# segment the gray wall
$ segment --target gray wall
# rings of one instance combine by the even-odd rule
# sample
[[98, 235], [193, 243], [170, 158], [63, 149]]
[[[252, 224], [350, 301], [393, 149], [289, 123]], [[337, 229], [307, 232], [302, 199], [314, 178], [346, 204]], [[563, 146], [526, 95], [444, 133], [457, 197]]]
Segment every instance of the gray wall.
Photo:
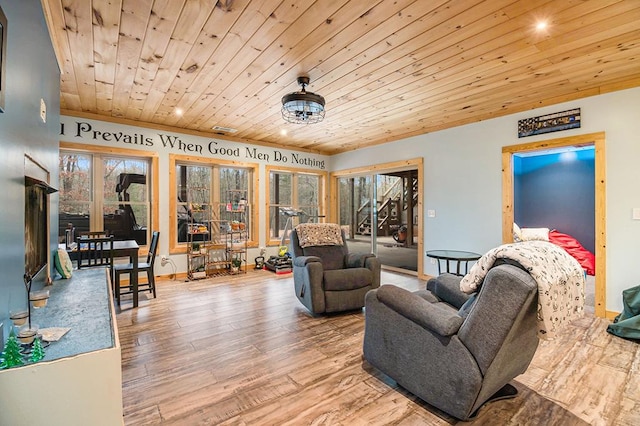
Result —
[[514, 221], [521, 227], [543, 227], [556, 230], [573, 236], [588, 250], [595, 254], [595, 170], [594, 149], [562, 154], [551, 154], [535, 156], [526, 156], [514, 163]]
[[[7, 319], [9, 311], [16, 308], [26, 308], [26, 294], [23, 280], [25, 259], [24, 238], [24, 175], [25, 154], [30, 156], [51, 172], [51, 184], [56, 188], [58, 184], [58, 153], [60, 74], [39, 0], [0, 0], [0, 6], [7, 18], [7, 39], [5, 112], [0, 114], [0, 153], [2, 160], [0, 171], [0, 250], [0, 322], [9, 323]], [[51, 224], [57, 224], [57, 194], [51, 197]], [[45, 101], [47, 108], [47, 123], [43, 123], [40, 118], [40, 99]], [[57, 226], [50, 226], [52, 249], [56, 248]], [[34, 284], [34, 288], [43, 285], [39, 276], [39, 281]]]

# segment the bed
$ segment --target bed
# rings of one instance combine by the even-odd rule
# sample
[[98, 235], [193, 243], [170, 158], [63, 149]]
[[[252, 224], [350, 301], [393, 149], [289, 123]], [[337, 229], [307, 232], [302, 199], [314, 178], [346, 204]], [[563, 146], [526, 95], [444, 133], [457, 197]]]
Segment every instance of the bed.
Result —
[[568, 234], [546, 228], [521, 228], [514, 222], [514, 241], [541, 240], [550, 242], [561, 247], [577, 260], [588, 275], [595, 275], [595, 255], [588, 250], [584, 248], [578, 240], [572, 236]]

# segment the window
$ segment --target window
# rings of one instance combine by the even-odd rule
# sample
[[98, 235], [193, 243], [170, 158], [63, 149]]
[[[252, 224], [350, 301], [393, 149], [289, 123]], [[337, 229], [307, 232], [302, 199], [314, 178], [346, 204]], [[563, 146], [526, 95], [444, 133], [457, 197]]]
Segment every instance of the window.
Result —
[[245, 223], [250, 242], [254, 233], [255, 223], [253, 204], [254, 190], [257, 165], [233, 162], [226, 162], [218, 160], [214, 163], [211, 159], [207, 159], [175, 155], [170, 155], [170, 165], [172, 174], [170, 191], [171, 207], [170, 228], [171, 252], [176, 253], [185, 251], [188, 239], [187, 232], [193, 211], [197, 209], [208, 217], [207, 225], [213, 244], [224, 244], [225, 230], [235, 221]]
[[325, 179], [325, 174], [312, 173], [268, 168], [269, 178], [268, 198], [269, 202], [269, 237], [270, 243], [275, 244], [281, 240], [289, 217], [281, 209], [286, 208], [293, 209], [298, 212], [298, 216], [291, 219], [291, 226], [310, 221], [320, 221], [323, 214], [323, 186]]
[[157, 162], [154, 158], [123, 150], [114, 154], [100, 151], [81, 151], [64, 149], [61, 143], [59, 171], [60, 192], [59, 205], [59, 237], [63, 243], [66, 227], [73, 226], [76, 235], [90, 231], [108, 231], [117, 240], [135, 239], [140, 245], [146, 245], [152, 224], [157, 223], [157, 209], [152, 208], [151, 169], [157, 169]]

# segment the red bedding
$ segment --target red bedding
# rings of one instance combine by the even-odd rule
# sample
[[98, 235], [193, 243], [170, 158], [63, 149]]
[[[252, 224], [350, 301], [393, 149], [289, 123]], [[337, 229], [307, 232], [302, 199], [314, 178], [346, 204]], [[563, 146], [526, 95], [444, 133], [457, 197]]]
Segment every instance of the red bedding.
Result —
[[595, 255], [586, 249], [573, 237], [567, 234], [566, 234], [553, 230], [549, 232], [549, 241], [563, 248], [573, 257], [579, 262], [583, 269], [585, 269], [588, 275], [595, 275]]

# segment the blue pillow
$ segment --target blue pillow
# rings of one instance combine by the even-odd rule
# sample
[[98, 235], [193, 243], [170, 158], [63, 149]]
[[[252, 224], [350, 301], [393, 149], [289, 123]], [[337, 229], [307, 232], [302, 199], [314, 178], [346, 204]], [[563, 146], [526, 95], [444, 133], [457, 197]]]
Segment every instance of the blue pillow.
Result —
[[470, 312], [476, 299], [477, 293], [472, 293], [465, 303], [461, 306], [457, 314], [463, 318], [466, 318]]

